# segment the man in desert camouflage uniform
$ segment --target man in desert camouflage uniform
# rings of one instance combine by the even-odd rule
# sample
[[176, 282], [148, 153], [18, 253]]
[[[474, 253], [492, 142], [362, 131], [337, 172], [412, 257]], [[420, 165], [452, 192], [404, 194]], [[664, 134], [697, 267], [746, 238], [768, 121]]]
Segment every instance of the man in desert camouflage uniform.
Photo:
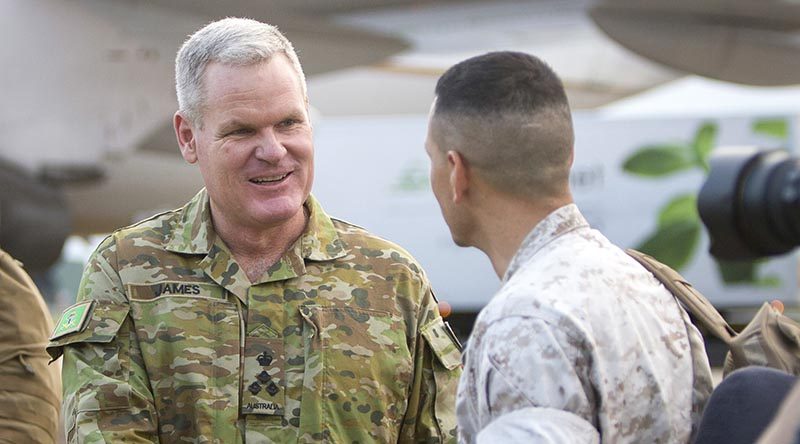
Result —
[[671, 294], [647, 271], [588, 224], [570, 198], [569, 173], [573, 157], [573, 131], [568, 103], [560, 80], [545, 63], [527, 54], [500, 51], [469, 59], [452, 67], [438, 80], [425, 149], [431, 158], [431, 184], [456, 244], [477, 247], [488, 255], [503, 286], [478, 316], [465, 356], [457, 403], [459, 433], [461, 442], [498, 443], [523, 442], [550, 443], [688, 443], [711, 387], [709, 368], [701, 336]]
[[455, 392], [460, 369], [460, 351], [439, 314], [430, 286], [420, 266], [401, 248], [358, 227], [329, 217], [310, 193], [313, 174], [313, 149], [303, 73], [291, 45], [274, 27], [251, 20], [226, 19], [208, 25], [188, 39], [175, 61], [179, 108], [173, 121], [183, 157], [190, 163], [198, 163], [206, 186], [185, 206], [112, 233], [96, 250], [85, 270], [76, 305], [66, 310], [48, 348], [53, 357], [64, 355], [65, 426], [70, 442], [213, 442], [217, 443], [312, 442], [455, 442]]

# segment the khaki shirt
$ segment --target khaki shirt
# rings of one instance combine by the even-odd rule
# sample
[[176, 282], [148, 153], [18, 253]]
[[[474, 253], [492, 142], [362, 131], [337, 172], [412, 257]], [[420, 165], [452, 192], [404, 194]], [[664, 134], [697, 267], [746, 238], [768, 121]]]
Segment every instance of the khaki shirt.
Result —
[[465, 365], [457, 400], [459, 431], [462, 442], [497, 443], [525, 442], [548, 443], [688, 443], [711, 390], [711, 376], [702, 338], [674, 297], [647, 271], [588, 224], [575, 205], [567, 205], [551, 213], [531, 231], [510, 263], [500, 291], [480, 313], [465, 354]]
[[454, 402], [461, 355], [441, 319], [429, 283], [420, 267], [405, 250], [360, 228], [328, 217], [312, 196], [306, 204], [310, 217], [305, 231], [284, 256], [253, 285], [212, 228], [207, 195], [204, 189], [182, 209], [168, 212], [111, 234], [97, 249], [85, 270], [76, 305], [65, 311], [48, 349], [54, 358], [64, 354], [65, 427], [70, 442], [100, 442], [139, 438], [145, 441], [238, 443], [285, 442], [453, 442], [455, 438]]
[[53, 322], [42, 297], [31, 279], [16, 260], [0, 249], [0, 443], [55, 443], [57, 435], [61, 385], [58, 368], [54, 366], [48, 367], [48, 357], [45, 349], [48, 334], [52, 330]]

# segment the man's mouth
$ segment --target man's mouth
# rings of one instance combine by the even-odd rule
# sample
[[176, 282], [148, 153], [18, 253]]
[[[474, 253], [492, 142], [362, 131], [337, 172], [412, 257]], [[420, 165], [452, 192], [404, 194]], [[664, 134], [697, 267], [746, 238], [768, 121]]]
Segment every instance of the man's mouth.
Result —
[[280, 182], [290, 175], [292, 173], [286, 173], [284, 174], [258, 177], [256, 178], [250, 179], [250, 182], [261, 185], [262, 184], [267, 184], [276, 183]]

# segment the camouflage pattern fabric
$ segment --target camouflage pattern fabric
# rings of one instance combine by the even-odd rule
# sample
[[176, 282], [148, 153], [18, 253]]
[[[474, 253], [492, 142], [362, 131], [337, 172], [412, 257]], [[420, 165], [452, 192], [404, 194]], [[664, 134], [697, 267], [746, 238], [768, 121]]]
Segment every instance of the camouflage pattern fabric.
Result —
[[460, 352], [446, 332], [429, 284], [419, 265], [403, 249], [350, 224], [329, 218], [312, 196], [305, 204], [311, 215], [306, 230], [289, 251], [255, 283], [251, 284], [211, 226], [207, 193], [203, 190], [183, 208], [162, 214], [112, 234], [98, 248], [85, 269], [77, 300], [91, 305], [91, 314], [80, 330], [54, 337], [48, 349], [54, 359], [63, 354], [65, 428], [70, 442], [185, 442], [208, 443], [330, 442], [334, 443], [455, 442], [454, 398], [460, 371]]
[[44, 444], [57, 442], [61, 383], [56, 366], [48, 367], [48, 357], [44, 349], [47, 343], [47, 337], [53, 325], [49, 311], [35, 284], [19, 263], [4, 251], [0, 250], [0, 346], [0, 443], [37, 443]]
[[589, 226], [574, 203], [554, 211], [531, 231], [510, 263], [501, 288], [479, 315], [464, 356], [465, 364], [457, 399], [460, 441], [470, 443], [537, 442], [624, 443], [688, 443], [711, 390], [711, 376], [702, 338], [674, 297], [647, 270]]

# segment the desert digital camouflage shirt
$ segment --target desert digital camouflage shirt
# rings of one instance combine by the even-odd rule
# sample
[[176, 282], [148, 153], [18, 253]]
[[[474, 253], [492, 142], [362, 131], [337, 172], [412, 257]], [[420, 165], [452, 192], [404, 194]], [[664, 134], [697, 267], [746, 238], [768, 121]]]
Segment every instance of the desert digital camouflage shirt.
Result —
[[530, 232], [509, 266], [501, 289], [481, 312], [469, 340], [457, 402], [460, 441], [464, 442], [495, 443], [687, 443], [711, 389], [710, 371], [701, 337], [675, 299], [649, 272], [587, 224], [575, 205], [569, 204], [553, 212]]
[[429, 283], [418, 264], [401, 248], [352, 225], [328, 217], [312, 196], [305, 205], [311, 214], [306, 230], [289, 251], [253, 285], [212, 229], [207, 194], [203, 190], [183, 208], [160, 215], [112, 234], [99, 246], [85, 269], [76, 305], [66, 310], [57, 326], [48, 350], [54, 358], [64, 354], [63, 370], [65, 427], [70, 442], [253, 443], [280, 442], [382, 443], [395, 442], [455, 442], [455, 393], [460, 371], [460, 353], [439, 314]]

